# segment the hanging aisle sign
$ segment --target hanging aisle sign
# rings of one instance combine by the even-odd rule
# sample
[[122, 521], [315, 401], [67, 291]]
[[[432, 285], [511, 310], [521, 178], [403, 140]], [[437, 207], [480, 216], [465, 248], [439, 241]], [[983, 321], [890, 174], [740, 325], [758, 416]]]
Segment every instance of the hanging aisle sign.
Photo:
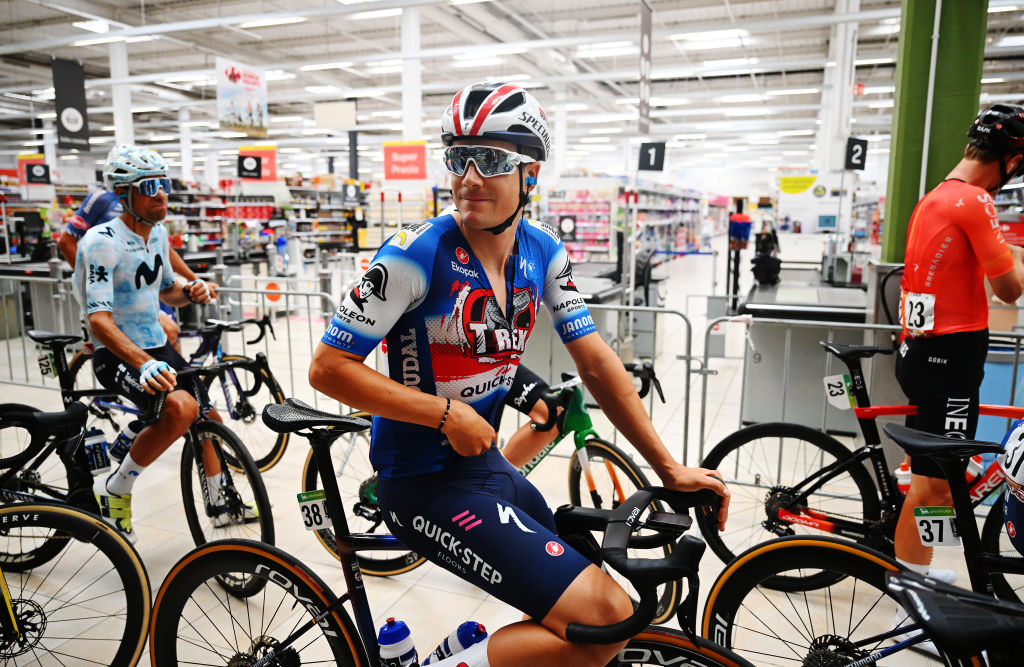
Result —
[[845, 169], [852, 170], [865, 170], [867, 146], [868, 143], [866, 139], [861, 139], [850, 137], [847, 142], [845, 164]]
[[663, 171], [666, 151], [666, 143], [662, 142], [642, 143], [639, 150], [639, 158], [638, 169], [644, 171]]
[[42, 153], [34, 154], [20, 155], [17, 157], [18, 185], [36, 184], [38, 181], [29, 179], [31, 174], [32, 179], [36, 178], [34, 166], [45, 166], [45, 159]]
[[640, 0], [640, 16], [641, 20], [639, 78], [639, 131], [641, 135], [649, 135], [650, 117], [651, 60], [652, 11], [646, 0]]
[[262, 146], [239, 146], [238, 165], [238, 178], [247, 180], [277, 181], [276, 166], [276, 145], [266, 145]]
[[268, 133], [267, 92], [265, 70], [222, 58], [217, 58], [217, 110], [220, 129], [243, 132], [249, 136], [259, 138], [266, 138]]
[[90, 145], [83, 68], [77, 61], [54, 59], [52, 63], [52, 73], [54, 88], [58, 147], [65, 149], [89, 150]]

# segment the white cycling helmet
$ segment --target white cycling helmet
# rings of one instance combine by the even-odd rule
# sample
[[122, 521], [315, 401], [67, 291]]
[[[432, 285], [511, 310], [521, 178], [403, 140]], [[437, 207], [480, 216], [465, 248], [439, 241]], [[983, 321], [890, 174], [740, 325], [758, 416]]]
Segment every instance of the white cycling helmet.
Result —
[[143, 179], [153, 177], [168, 177], [166, 162], [157, 152], [147, 148], [124, 144], [113, 147], [108, 154], [103, 171], [103, 178], [105, 187], [112, 192], [116, 186], [129, 185]]
[[551, 135], [548, 119], [535, 98], [517, 85], [496, 82], [492, 83], [478, 83], [467, 87], [458, 92], [444, 112], [442, 119], [442, 142], [449, 147], [455, 139], [469, 137], [484, 137], [506, 141], [517, 145], [520, 152], [539, 161], [544, 161], [551, 152]]

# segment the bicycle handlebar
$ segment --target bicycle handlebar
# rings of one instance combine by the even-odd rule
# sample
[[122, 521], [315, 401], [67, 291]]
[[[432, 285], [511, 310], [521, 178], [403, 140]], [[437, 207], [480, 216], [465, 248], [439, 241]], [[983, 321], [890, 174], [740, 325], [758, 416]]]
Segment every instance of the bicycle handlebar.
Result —
[[641, 399], [645, 398], [653, 384], [662, 403], [666, 402], [660, 382], [656, 376], [652, 362], [648, 361], [640, 363], [630, 363], [624, 364], [626, 370], [641, 380], [641, 387], [638, 393]]
[[[643, 526], [662, 532], [666, 530], [639, 522], [643, 511], [655, 500], [662, 500], [678, 513], [688, 513], [689, 508], [711, 508], [704, 510], [716, 512], [721, 500], [713, 491], [706, 489], [694, 492], [679, 492], [659, 487], [647, 487], [634, 493], [614, 510], [572, 508], [571, 513], [573, 523], [590, 530], [605, 530], [600, 553], [606, 563], [630, 581], [640, 594], [640, 602], [630, 617], [617, 623], [605, 626], [594, 626], [571, 622], [566, 629], [566, 639], [581, 643], [608, 644], [627, 640], [645, 628], [655, 616], [657, 604], [656, 586], [673, 580], [696, 577], [700, 560], [706, 548], [705, 542], [695, 537], [683, 534], [667, 557], [656, 559], [629, 558], [627, 551], [628, 546], [635, 541], [631, 534]], [[697, 595], [697, 590], [690, 590], [687, 595]]]
[[239, 332], [243, 330], [245, 324], [254, 324], [258, 326], [260, 331], [258, 336], [254, 340], [246, 341], [247, 344], [252, 345], [259, 343], [265, 336], [268, 329], [272, 338], [276, 341], [276, 335], [274, 331], [272, 323], [268, 314], [265, 314], [261, 319], [251, 318], [233, 321], [227, 321], [211, 319], [206, 320], [206, 329], [200, 333], [214, 334], [218, 336], [224, 331]]

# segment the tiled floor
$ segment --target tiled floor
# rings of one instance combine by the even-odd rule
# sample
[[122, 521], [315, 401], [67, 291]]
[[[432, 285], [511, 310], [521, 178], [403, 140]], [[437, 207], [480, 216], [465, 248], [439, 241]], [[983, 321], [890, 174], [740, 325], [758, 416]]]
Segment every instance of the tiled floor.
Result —
[[[376, 623], [392, 615], [407, 621], [422, 654], [464, 620], [473, 618], [493, 629], [519, 619], [520, 613], [429, 563], [392, 579], [366, 578]], [[192, 547], [181, 509], [178, 469], [181, 451], [180, 442], [145, 472], [137, 484], [133, 509], [140, 550], [156, 590], [173, 564]], [[295, 497], [306, 452], [305, 441], [294, 438], [282, 462], [264, 476], [274, 509], [278, 545], [306, 562], [337, 591], [345, 586], [336, 562], [301, 525]], [[682, 389], [685, 364], [674, 357], [684, 351], [678, 342], [684, 334], [679, 319], [671, 319], [664, 336], [665, 349], [655, 364], [667, 393], [668, 404], [655, 406], [653, 421], [670, 449], [681, 457], [684, 395]], [[681, 258], [664, 265], [671, 277], [666, 283], [667, 307], [686, 311], [693, 321], [695, 348], [700, 350], [706, 325], [702, 300], [687, 296], [711, 294], [711, 257], [701, 256]], [[309, 358], [306, 341], [307, 329], [320, 329], [303, 320], [289, 322], [283, 317], [276, 322], [278, 340], [265, 348], [287, 393], [312, 401], [313, 397], [304, 380]], [[709, 378], [707, 394], [707, 447], [738, 428], [741, 362], [727, 359], [711, 362], [717, 373]], [[555, 504], [565, 500], [565, 458], [549, 458], [529, 477]], [[786, 259], [817, 259], [824, 241], [820, 236], [788, 236], [783, 239]], [[695, 375], [690, 400], [690, 434], [688, 464], [698, 463], [701, 386]], [[52, 405], [59, 396], [51, 389], [4, 386], [5, 399], [36, 405]], [[723, 566], [709, 550], [702, 563], [702, 600]], [[728, 325], [727, 350], [739, 358], [744, 344], [742, 325]], [[905, 651], [891, 664], [912, 666], [936, 664]], [[959, 567], [958, 555], [947, 551], [939, 559], [950, 567]], [[724, 284], [725, 252], [718, 257], [719, 295]], [[746, 252], [741, 273], [744, 293], [750, 280], [746, 266], [751, 252]], [[502, 428], [505, 436], [516, 426], [510, 417]], [[598, 418], [598, 432], [612, 431]], [[287, 372], [290, 358], [295, 372]], [[724, 250], [722, 238], [715, 245]]]

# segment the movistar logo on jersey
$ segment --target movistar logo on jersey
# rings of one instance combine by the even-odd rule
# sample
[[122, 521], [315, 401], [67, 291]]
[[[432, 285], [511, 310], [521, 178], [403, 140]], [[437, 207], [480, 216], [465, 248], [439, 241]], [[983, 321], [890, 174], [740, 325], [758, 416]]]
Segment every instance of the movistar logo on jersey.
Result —
[[135, 275], [135, 288], [140, 289], [144, 279], [147, 285], [152, 285], [159, 279], [162, 267], [163, 260], [161, 255], [157, 254], [154, 259], [154, 264], [151, 269], [145, 262], [140, 262]]

